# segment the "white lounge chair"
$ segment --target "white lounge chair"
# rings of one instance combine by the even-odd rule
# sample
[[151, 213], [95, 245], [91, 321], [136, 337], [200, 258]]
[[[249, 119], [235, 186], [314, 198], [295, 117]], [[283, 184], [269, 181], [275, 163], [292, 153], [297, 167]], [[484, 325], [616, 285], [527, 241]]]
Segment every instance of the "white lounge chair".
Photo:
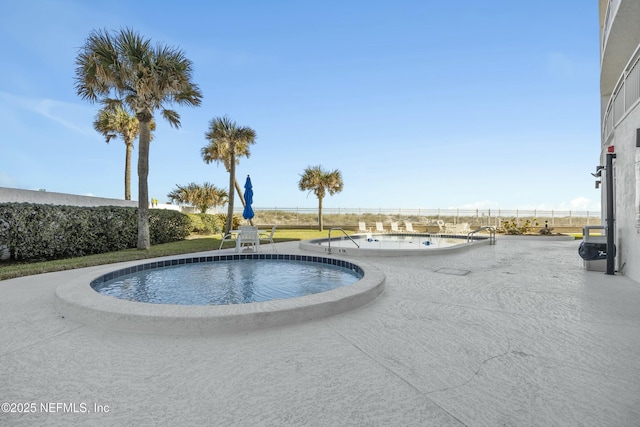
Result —
[[236, 251], [238, 252], [245, 248], [252, 248], [256, 253], [259, 249], [259, 245], [260, 241], [258, 234], [258, 228], [254, 226], [239, 226], [239, 233], [237, 238]]
[[268, 234], [265, 232], [259, 234], [259, 238], [260, 242], [264, 241], [270, 243], [274, 251], [277, 252], [273, 239], [276, 230], [276, 226], [275, 224], [272, 228], [270, 233]]
[[387, 231], [384, 228], [383, 223], [381, 222], [376, 222], [376, 232], [380, 233], [384, 233]]
[[220, 232], [221, 238], [222, 236], [221, 242], [219, 248], [219, 250], [223, 248], [222, 247], [225, 241], [235, 240], [234, 239], [235, 235], [231, 233], [224, 234], [224, 232]]
[[414, 233], [415, 232], [414, 230], [411, 222], [406, 221], [404, 222], [405, 226], [405, 231], [410, 233]]
[[397, 233], [401, 232], [400, 231], [398, 227], [398, 223], [396, 222], [391, 222], [390, 224], [391, 232]]
[[366, 233], [371, 231], [367, 229], [366, 226], [365, 222], [360, 221], [358, 224], [359, 224], [358, 232], [361, 233]]
[[465, 235], [469, 233], [470, 229], [469, 224], [465, 222], [465, 223], [456, 224], [451, 227], [451, 232], [460, 235], [460, 234]]

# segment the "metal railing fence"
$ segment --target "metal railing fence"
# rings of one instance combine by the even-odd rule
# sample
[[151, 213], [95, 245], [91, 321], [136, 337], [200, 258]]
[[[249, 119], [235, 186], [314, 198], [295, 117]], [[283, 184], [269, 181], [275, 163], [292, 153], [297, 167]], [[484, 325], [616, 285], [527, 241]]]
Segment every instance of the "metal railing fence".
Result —
[[[413, 224], [429, 226], [437, 224], [438, 220], [455, 224], [466, 222], [473, 226], [490, 226], [499, 227], [502, 220], [514, 218], [518, 221], [530, 220], [533, 225], [555, 227], [580, 227], [586, 225], [601, 225], [601, 215], [599, 211], [567, 211], [549, 210], [465, 209], [417, 208], [410, 209], [398, 208], [394, 209], [382, 208], [323, 208], [323, 222], [325, 227], [340, 226], [357, 226], [362, 220], [368, 224], [375, 222], [382, 222], [386, 224], [407, 221]], [[312, 225], [317, 224], [318, 208], [282, 207], [254, 207], [255, 216], [253, 220], [255, 224]], [[238, 215], [242, 215], [242, 206], [235, 210]]]

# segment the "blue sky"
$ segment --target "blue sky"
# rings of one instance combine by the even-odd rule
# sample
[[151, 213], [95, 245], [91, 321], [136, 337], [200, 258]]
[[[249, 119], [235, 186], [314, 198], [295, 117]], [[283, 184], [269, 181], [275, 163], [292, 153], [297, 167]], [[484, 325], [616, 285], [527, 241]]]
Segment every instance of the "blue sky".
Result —
[[[461, 0], [453, 3], [432, 0], [221, 1], [126, 1], [88, 2], [79, 0], [2, 2], [0, 8], [0, 186], [117, 198], [124, 198], [124, 145], [120, 139], [107, 144], [91, 125], [98, 107], [80, 99], [74, 89], [75, 59], [91, 30], [130, 27], [156, 42], [181, 48], [194, 65], [194, 81], [202, 89], [203, 101], [199, 108], [176, 106], [183, 126], [177, 131], [158, 119], [150, 156], [149, 195], [164, 202], [177, 184], [210, 182], [224, 189], [229, 179], [222, 165], [203, 163], [200, 153], [211, 118], [226, 115], [259, 135], [248, 159], [242, 158], [237, 170], [240, 183], [248, 173], [253, 178], [255, 207], [317, 207], [317, 199], [296, 187], [305, 167], [320, 164], [327, 170], [340, 169], [345, 190], [324, 200], [324, 207], [363, 208], [469, 208], [599, 210], [601, 197], [590, 174], [600, 160], [598, 4], [581, 0], [541, 0], [529, 2]], [[136, 154], [131, 178], [133, 198], [137, 198]]]

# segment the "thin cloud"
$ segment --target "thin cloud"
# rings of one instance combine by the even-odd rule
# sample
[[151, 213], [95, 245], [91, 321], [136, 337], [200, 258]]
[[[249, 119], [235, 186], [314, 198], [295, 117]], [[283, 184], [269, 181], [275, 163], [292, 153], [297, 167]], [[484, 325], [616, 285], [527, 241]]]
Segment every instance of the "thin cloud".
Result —
[[92, 115], [88, 114], [89, 109], [75, 104], [55, 100], [47, 98], [31, 98], [18, 96], [4, 92], [0, 92], [0, 97], [2, 101], [15, 107], [38, 114], [68, 129], [83, 135], [93, 135], [92, 129], [88, 127], [80, 127], [74, 123], [91, 123]]
[[[482, 200], [484, 201], [478, 201], [470, 204], [466, 204], [456, 207], [460, 209], [471, 210], [480, 209], [478, 210], [495, 209], [499, 209], [499, 203], [489, 200]], [[457, 209], [455, 208], [448, 208], [451, 209]]]
[[590, 199], [586, 197], [581, 196], [574, 199], [569, 202], [569, 207], [570, 205], [571, 210], [601, 210], [601, 205], [599, 202], [595, 203]]

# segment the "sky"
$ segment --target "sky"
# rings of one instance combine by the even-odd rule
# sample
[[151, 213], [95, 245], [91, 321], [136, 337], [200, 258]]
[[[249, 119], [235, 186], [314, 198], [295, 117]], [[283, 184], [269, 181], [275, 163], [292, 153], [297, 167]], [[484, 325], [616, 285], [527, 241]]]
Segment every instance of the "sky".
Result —
[[[342, 172], [343, 192], [324, 198], [324, 208], [368, 208], [600, 210], [600, 195], [592, 178], [600, 151], [599, 43], [597, 3], [581, 0], [489, 1], [389, 0], [154, 1], [0, 0], [0, 186], [123, 199], [125, 146], [121, 139], [107, 143], [91, 126], [99, 105], [80, 99], [74, 86], [77, 55], [92, 30], [131, 28], [154, 42], [181, 49], [193, 64], [193, 80], [204, 94], [200, 107], [169, 105], [180, 114], [181, 128], [171, 128], [159, 115], [150, 153], [149, 196], [163, 203], [176, 185], [207, 182], [226, 189], [229, 177], [223, 165], [203, 162], [200, 149], [208, 144], [204, 136], [213, 118], [225, 116], [256, 131], [257, 137], [249, 158], [241, 158], [236, 172], [240, 184], [250, 174], [254, 188], [254, 208], [314, 208], [319, 204], [315, 196], [297, 188], [303, 169], [317, 165]], [[132, 197], [137, 200], [137, 155], [133, 152]]]

